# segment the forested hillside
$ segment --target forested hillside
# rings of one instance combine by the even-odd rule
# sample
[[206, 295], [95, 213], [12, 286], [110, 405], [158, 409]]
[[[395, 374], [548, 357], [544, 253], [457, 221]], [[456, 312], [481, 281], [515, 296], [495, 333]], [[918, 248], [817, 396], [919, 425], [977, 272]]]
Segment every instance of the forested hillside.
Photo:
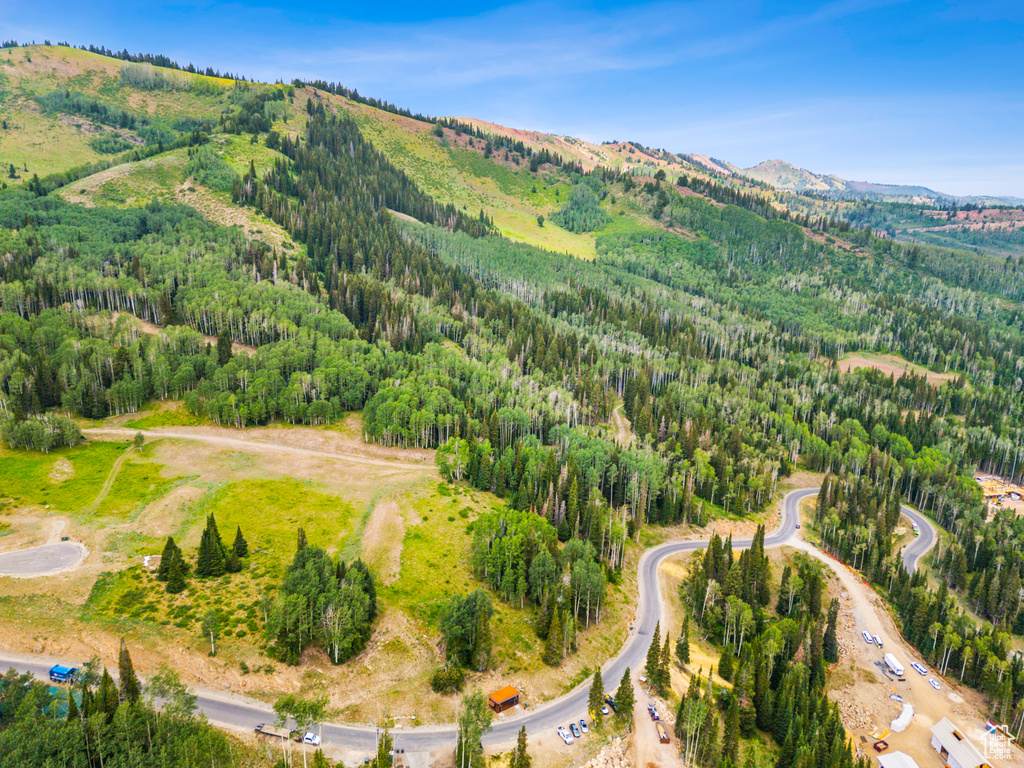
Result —
[[[25, 137], [4, 137], [0, 160], [30, 166], [0, 194], [0, 426], [9, 447], [43, 451], [82, 439], [73, 422], [135, 412], [152, 400], [179, 399], [194, 417], [225, 425], [326, 424], [361, 410], [364, 439], [387, 446], [436, 449], [442, 474], [504, 499], [504, 512], [474, 522], [474, 572], [495, 599], [536, 607], [539, 640], [564, 632], [551, 657], [572, 649], [572, 629], [599, 623], [607, 581], [619, 579], [626, 541], [639, 542], [643, 528], [758, 515], [776, 500], [779, 482], [799, 467], [829, 474], [815, 516], [828, 549], [888, 588], [915, 644], [941, 632], [964, 681], [989, 695], [1002, 722], [1020, 719], [1024, 671], [1010, 636], [1023, 636], [1024, 520], [1001, 513], [989, 520], [973, 473], [976, 468], [1024, 480], [1022, 267], [1018, 260], [896, 241], [801, 208], [751, 183], [729, 181], [684, 160], [616, 144], [609, 163], [560, 154], [476, 125], [414, 116], [327, 84], [266, 85], [220, 80], [201, 87], [177, 70], [121, 68], [116, 88], [52, 88], [28, 65], [51, 55], [34, 46], [8, 50], [2, 82], [34, 83], [38, 109], [108, 127], [102, 147], [128, 148], [109, 162], [83, 151], [77, 165], [50, 169], [11, 148]], [[834, 750], [837, 716], [821, 697], [826, 607], [812, 604], [773, 614], [757, 584], [708, 554], [692, 577], [693, 605], [710, 578], [728, 587], [697, 620], [714, 639], [737, 648], [736, 709], [751, 710], [755, 729], [773, 736], [789, 765], [852, 764], [852, 755]], [[933, 563], [937, 586], [903, 572], [890, 540], [901, 499], [929, 513], [951, 537]], [[126, 183], [138, 183], [139, 162], [176, 153], [188, 169], [145, 205], [134, 195], [69, 202], [94, 173], [116, 168]], [[406, 129], [423, 141], [458, 143], [446, 168], [471, 187], [488, 177], [490, 202], [516, 198], [515, 214], [419, 181], [430, 171], [402, 148]], [[942, 378], [840, 369], [839, 360], [854, 352], [895, 354]], [[297, 659], [303, 635], [281, 617], [273, 628], [282, 658]], [[758, 617], [757, 631], [737, 640], [728, 618], [736, 610]], [[480, 659], [452, 630], [452, 656], [466, 666]], [[274, 225], [273, 236], [235, 225], [234, 213]], [[608, 423], [619, 408], [632, 427], [628, 440], [614, 434]], [[555, 231], [574, 247], [547, 251], [541, 230]], [[13, 120], [27, 107], [7, 90], [1, 109]], [[114, 318], [122, 313], [161, 327], [154, 335]], [[112, 58], [73, 50], [98, 74]], [[135, 106], [135, 95], [166, 100], [154, 114]], [[246, 163], [234, 164], [246, 142], [261, 150]], [[189, 206], [188, 187], [217, 204]], [[964, 618], [954, 594], [976, 611], [978, 623]], [[803, 645], [811, 659], [790, 665]]]

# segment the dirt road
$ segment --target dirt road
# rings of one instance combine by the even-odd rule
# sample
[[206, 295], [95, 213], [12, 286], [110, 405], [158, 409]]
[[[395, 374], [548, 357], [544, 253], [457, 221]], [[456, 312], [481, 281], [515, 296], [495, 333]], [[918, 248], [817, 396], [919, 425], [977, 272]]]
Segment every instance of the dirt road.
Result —
[[107, 438], [130, 439], [139, 433], [150, 439], [166, 438], [201, 442], [233, 450], [254, 452], [284, 453], [343, 462], [357, 465], [417, 472], [436, 472], [435, 467], [426, 463], [410, 463], [355, 455], [351, 453], [318, 450], [272, 442], [252, 437], [246, 438], [216, 433], [205, 427], [188, 428], [184, 427], [164, 429], [136, 430], [124, 428], [104, 428], [85, 428], [82, 433], [87, 437], [99, 439]]

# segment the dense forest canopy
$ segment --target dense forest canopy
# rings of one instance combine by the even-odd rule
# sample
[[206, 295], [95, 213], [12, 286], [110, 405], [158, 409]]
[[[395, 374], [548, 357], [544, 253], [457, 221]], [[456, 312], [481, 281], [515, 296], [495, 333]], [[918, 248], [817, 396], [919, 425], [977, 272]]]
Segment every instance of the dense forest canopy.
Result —
[[[918, 644], [938, 625], [949, 654], [939, 661], [994, 698], [1005, 720], [1020, 714], [1024, 673], [1008, 656], [1008, 635], [1024, 634], [1022, 520], [999, 513], [990, 520], [973, 475], [976, 468], [1024, 480], [1024, 315], [1019, 261], [890, 240], [831, 218], [780, 213], [761, 189], [745, 193], [715, 179], [583, 167], [551, 153], [509, 143], [506, 148], [532, 158], [518, 172], [556, 177], [572, 191], [551, 222], [594, 239], [597, 259], [587, 262], [500, 237], [491, 216], [432, 197], [370, 141], [348, 111], [327, 99], [305, 100], [304, 125], [279, 132], [278, 108], [309, 86], [356, 101], [357, 94], [335, 85], [295, 83], [290, 87], [233, 85], [221, 119], [150, 137], [139, 118], [68, 91], [43, 97], [41, 107], [134, 127], [154, 154], [166, 139], [186, 152], [192, 178], [278, 225], [304, 247], [300, 256], [212, 222], [184, 204], [153, 202], [142, 207], [109, 208], [72, 205], [53, 192], [76, 174], [38, 180], [0, 193], [0, 413], [3, 439], [12, 447], [50, 450], [82, 439], [71, 418], [133, 413], [152, 399], [174, 399], [217, 425], [321, 424], [362, 409], [364, 438], [390, 446], [435, 448], [443, 475], [505, 498], [506, 508], [473, 524], [473, 567], [483, 590], [452, 602], [444, 627], [450, 662], [486, 669], [488, 650], [477, 625], [490, 616], [491, 599], [536, 607], [539, 635], [559, 660], [600, 617], [606, 589], [646, 525], [707, 522], [716, 515], [752, 516], [774, 502], [779, 482], [798, 466], [828, 474], [814, 518], [828, 550], [886, 586]], [[737, 659], [736, 715], [773, 734], [787, 754], [814, 749], [819, 764], [851, 764], [852, 756], [831, 750], [839, 719], [821, 695], [824, 638], [830, 621], [810, 571], [787, 575], [785, 609], [768, 605], [762, 553], [733, 559], [709, 551], [687, 584], [695, 621]], [[278, 658], [293, 662], [309, 644], [324, 648], [339, 663], [365, 646], [375, 614], [373, 579], [360, 562], [346, 564], [313, 547], [300, 547], [276, 597], [268, 632]], [[893, 558], [892, 536], [901, 500], [915, 504], [951, 533], [951, 543], [935, 554], [939, 590], [905, 573]], [[215, 132], [248, 133], [278, 154], [266, 172], [234, 173], [207, 145]], [[915, 366], [899, 378], [868, 367], [842, 372], [839, 362], [851, 353], [900, 355]], [[699, 685], [680, 712], [683, 738], [708, 712]], [[435, 128], [490, 136], [456, 121], [437, 121]], [[966, 621], [957, 600], [969, 605], [985, 623]], [[802, 663], [793, 658], [804, 639], [814, 654]], [[125, 87], [151, 87], [131, 68]], [[143, 334], [135, 317], [162, 328]], [[229, 341], [252, 348], [233, 355]]]

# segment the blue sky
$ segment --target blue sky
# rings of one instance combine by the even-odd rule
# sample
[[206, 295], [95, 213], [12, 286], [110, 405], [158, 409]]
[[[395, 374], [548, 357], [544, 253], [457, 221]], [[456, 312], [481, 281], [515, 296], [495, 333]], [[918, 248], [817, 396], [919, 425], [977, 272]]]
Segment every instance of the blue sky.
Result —
[[920, 183], [952, 194], [1024, 194], [1024, 2], [1001, 0], [839, 0], [835, 2], [695, 2], [469, 3], [461, 0], [439, 3], [259, 2], [93, 3], [0, 0], [0, 37], [41, 41], [45, 38], [167, 54], [179, 61], [242, 73], [262, 80], [314, 78], [336, 81], [421, 112], [478, 117], [507, 125], [576, 136], [593, 141], [629, 139], [674, 151], [704, 153], [747, 166], [778, 157], [819, 172], [884, 183]]

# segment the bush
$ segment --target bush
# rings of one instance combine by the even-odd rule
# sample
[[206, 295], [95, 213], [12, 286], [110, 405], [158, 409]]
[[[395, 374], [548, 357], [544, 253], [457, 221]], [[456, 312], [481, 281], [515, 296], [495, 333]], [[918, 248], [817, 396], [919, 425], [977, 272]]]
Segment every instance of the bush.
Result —
[[448, 664], [437, 669], [431, 678], [430, 684], [433, 691], [444, 694], [458, 692], [463, 689], [465, 682], [465, 670], [457, 664]]

